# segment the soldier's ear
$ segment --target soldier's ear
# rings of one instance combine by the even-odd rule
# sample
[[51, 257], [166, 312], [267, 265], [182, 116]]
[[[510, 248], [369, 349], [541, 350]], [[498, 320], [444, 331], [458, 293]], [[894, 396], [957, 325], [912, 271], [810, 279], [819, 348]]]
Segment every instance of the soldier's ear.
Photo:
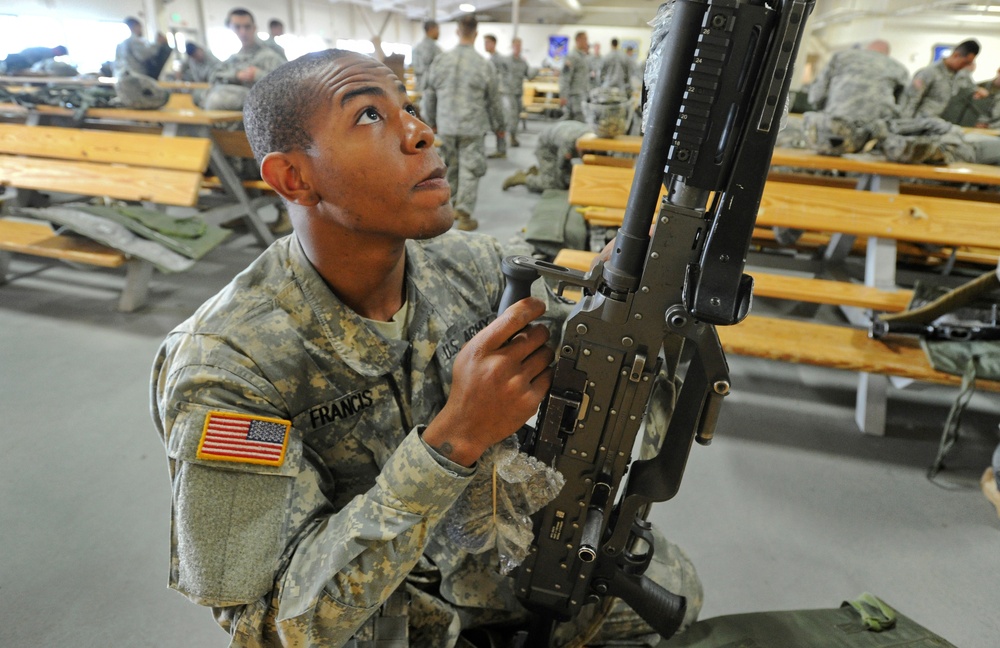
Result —
[[298, 155], [294, 152], [286, 153], [272, 152], [265, 156], [261, 163], [261, 178], [280, 195], [291, 203], [307, 206], [315, 206], [319, 201], [319, 195], [311, 185], [307, 177], [303, 175], [304, 160], [302, 155]]

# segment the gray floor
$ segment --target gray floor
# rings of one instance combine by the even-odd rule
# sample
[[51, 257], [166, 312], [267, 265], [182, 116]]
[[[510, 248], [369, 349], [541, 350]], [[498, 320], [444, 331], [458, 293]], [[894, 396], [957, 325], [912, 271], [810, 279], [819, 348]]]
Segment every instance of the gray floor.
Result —
[[[924, 478], [953, 392], [938, 388], [892, 393], [887, 438], [863, 437], [853, 424], [854, 376], [848, 373], [730, 357], [734, 389], [725, 406], [714, 445], [694, 448], [680, 495], [654, 509], [653, 519], [689, 552], [700, 571], [707, 592], [703, 616], [760, 610], [830, 607], [868, 590], [962, 648], [996, 647], [1000, 626], [997, 616], [1000, 522], [975, 485], [996, 441], [1000, 399], [977, 394], [964, 423], [965, 435], [939, 485]], [[166, 588], [169, 489], [163, 453], [148, 414], [148, 376], [154, 351], [165, 334], [260, 252], [249, 235], [241, 235], [214, 252], [189, 273], [157, 277], [149, 308], [130, 315], [115, 312], [119, 275], [54, 268], [0, 288], [0, 406], [4, 442], [0, 466], [0, 647], [225, 646], [226, 638], [205, 611]], [[532, 146], [541, 122], [531, 122], [521, 149], [512, 149], [508, 160], [491, 160], [476, 215], [484, 230], [506, 240], [526, 223], [535, 199], [522, 188], [500, 193], [501, 178], [532, 162]], [[19, 258], [13, 269], [31, 273], [36, 264]], [[759, 309], [779, 308], [761, 301]]]

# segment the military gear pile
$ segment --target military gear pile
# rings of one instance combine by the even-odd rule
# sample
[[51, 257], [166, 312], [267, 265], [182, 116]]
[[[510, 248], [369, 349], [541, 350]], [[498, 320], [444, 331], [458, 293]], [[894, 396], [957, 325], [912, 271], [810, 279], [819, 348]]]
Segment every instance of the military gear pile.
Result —
[[602, 87], [591, 90], [588, 100], [583, 102], [582, 107], [586, 122], [596, 133], [599, 137], [612, 138], [627, 133], [630, 126], [633, 114], [633, 108], [624, 90], [616, 87]]
[[964, 136], [961, 128], [942, 119], [929, 117], [906, 119], [851, 119], [820, 112], [808, 112], [803, 115], [804, 138], [807, 146], [821, 154], [836, 155], [880, 150], [889, 161], [903, 163], [948, 164], [958, 162], [977, 162], [977, 150]]

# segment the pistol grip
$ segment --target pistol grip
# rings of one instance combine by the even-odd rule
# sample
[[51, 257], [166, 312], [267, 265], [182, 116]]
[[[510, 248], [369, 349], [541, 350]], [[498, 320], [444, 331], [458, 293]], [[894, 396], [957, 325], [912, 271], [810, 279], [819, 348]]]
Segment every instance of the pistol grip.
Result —
[[506, 278], [506, 285], [498, 309], [498, 315], [502, 313], [513, 304], [531, 295], [531, 285], [540, 275], [534, 267], [520, 264], [518, 260], [530, 258], [522, 256], [509, 256], [502, 260], [501, 269]]

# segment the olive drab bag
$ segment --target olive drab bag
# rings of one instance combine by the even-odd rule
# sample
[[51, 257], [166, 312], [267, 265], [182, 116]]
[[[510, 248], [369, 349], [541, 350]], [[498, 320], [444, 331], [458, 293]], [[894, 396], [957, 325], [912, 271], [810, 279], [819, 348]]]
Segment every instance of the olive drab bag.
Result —
[[908, 310], [901, 313], [883, 316], [872, 326], [891, 332], [894, 326], [903, 329], [910, 324], [912, 332], [923, 327], [923, 332], [916, 333], [932, 367], [936, 370], [963, 377], [961, 387], [946, 420], [937, 456], [927, 474], [932, 478], [942, 469], [945, 458], [957, 440], [962, 415], [974, 392], [976, 379], [1000, 380], [1000, 323], [997, 318], [1000, 307], [1000, 265], [996, 270], [992, 270], [971, 281], [951, 290], [918, 282], [914, 288], [914, 295]]
[[840, 608], [747, 613], [721, 616], [697, 621], [681, 634], [659, 644], [657, 648], [902, 648], [957, 648], [956, 646], [893, 609], [876, 596], [866, 593], [856, 599], [844, 602]]

